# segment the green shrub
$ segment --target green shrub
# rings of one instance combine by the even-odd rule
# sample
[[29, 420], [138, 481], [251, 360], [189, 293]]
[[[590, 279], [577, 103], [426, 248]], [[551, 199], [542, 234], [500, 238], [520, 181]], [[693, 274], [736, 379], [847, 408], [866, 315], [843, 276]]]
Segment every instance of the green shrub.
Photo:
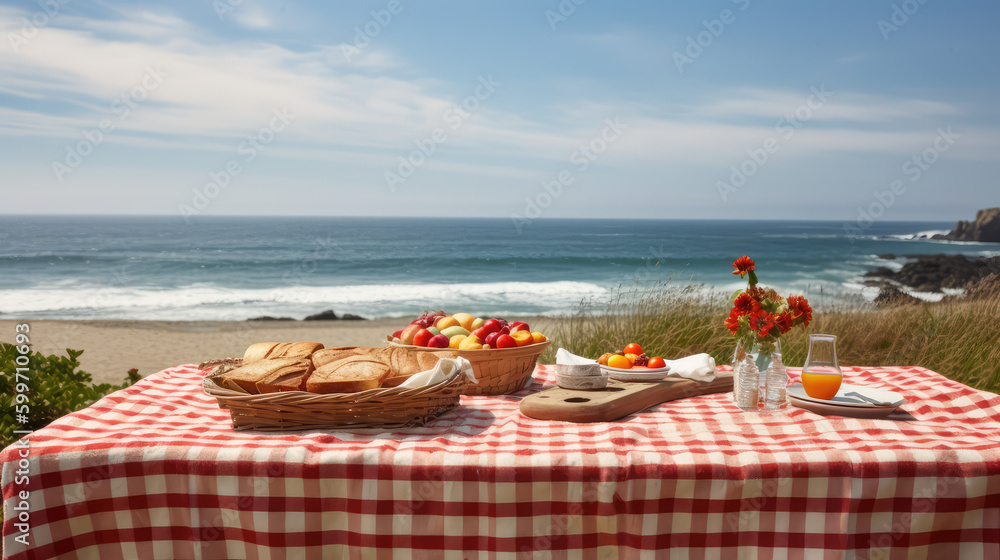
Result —
[[140, 377], [136, 369], [129, 370], [123, 385], [103, 384], [93, 384], [91, 374], [78, 370], [80, 365], [78, 358], [84, 351], [67, 349], [67, 356], [51, 355], [46, 357], [37, 352], [30, 352], [27, 379], [28, 392], [26, 401], [28, 424], [23, 426], [16, 418], [15, 401], [17, 382], [24, 382], [24, 377], [18, 379], [15, 374], [17, 366], [15, 360], [20, 354], [15, 345], [0, 342], [0, 364], [3, 374], [0, 378], [0, 394], [5, 396], [0, 414], [0, 447], [6, 447], [20, 438], [21, 434], [13, 434], [14, 430], [27, 429], [40, 429], [59, 417], [89, 406], [107, 394], [127, 387], [138, 381]]

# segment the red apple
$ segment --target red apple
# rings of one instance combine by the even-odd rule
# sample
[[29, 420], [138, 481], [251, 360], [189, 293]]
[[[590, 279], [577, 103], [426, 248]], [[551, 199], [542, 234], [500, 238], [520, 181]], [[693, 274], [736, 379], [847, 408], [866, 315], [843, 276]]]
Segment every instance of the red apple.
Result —
[[435, 335], [425, 328], [420, 328], [414, 335], [412, 342], [415, 346], [425, 347], [428, 346], [428, 343]]
[[513, 333], [521, 330], [525, 330], [531, 332], [529, 326], [525, 322], [517, 321], [510, 324], [510, 332]]
[[437, 334], [432, 337], [428, 342], [427, 346], [433, 348], [448, 348], [450, 343], [449, 338], [445, 335], [441, 334]]
[[492, 332], [484, 339], [484, 343], [489, 345], [494, 348], [498, 347], [495, 342], [500, 336], [504, 336], [499, 332]]
[[486, 331], [484, 327], [475, 330], [470, 333], [478, 338], [483, 341], [485, 341], [490, 332]]
[[500, 318], [494, 318], [494, 320], [498, 321], [501, 325], [501, 326], [505, 327], [509, 326], [509, 324], [507, 320]]
[[507, 334], [503, 334], [497, 337], [495, 346], [500, 349], [518, 347], [517, 343], [514, 338]]
[[400, 329], [391, 334], [393, 338], [400, 338], [401, 334], [403, 331], [403, 329]]
[[499, 332], [503, 326], [497, 319], [488, 319], [484, 323], [480, 329], [481, 330], [488, 334], [490, 333]]
[[422, 329], [419, 325], [411, 324], [403, 329], [400, 334], [399, 339], [402, 344], [413, 344], [413, 340], [416, 333]]

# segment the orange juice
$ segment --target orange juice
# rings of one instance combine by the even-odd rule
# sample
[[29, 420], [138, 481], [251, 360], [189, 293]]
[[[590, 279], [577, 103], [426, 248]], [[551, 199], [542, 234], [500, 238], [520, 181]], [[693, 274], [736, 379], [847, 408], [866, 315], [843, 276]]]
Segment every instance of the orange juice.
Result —
[[837, 393], [841, 385], [843, 377], [838, 368], [832, 368], [817, 367], [813, 368], [809, 368], [809, 371], [803, 370], [801, 374], [801, 380], [803, 388], [808, 395], [813, 398], [829, 400], [833, 398]]

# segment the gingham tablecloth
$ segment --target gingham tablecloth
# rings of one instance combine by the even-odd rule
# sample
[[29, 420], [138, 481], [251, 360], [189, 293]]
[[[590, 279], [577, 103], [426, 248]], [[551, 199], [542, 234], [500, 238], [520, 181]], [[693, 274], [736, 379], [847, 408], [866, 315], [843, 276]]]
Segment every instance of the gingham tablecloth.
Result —
[[[821, 416], [798, 408], [772, 415], [743, 414], [726, 393], [670, 402], [614, 423], [580, 424], [536, 421], [518, 413], [519, 397], [553, 384], [552, 368], [540, 367], [531, 388], [509, 397], [462, 397], [462, 406], [421, 428], [382, 432], [316, 431], [289, 433], [234, 432], [229, 417], [201, 388], [202, 372], [188, 365], [160, 372], [29, 435], [29, 448], [16, 444], [3, 450], [4, 558], [340, 558], [502, 558], [548, 556], [559, 558], [667, 558], [709, 558], [926, 558], [931, 559], [1000, 558], [1000, 397], [973, 390], [920, 367], [846, 368], [849, 382], [900, 391], [908, 398], [897, 420], [862, 420]], [[27, 481], [18, 478], [20, 454], [27, 454]]]

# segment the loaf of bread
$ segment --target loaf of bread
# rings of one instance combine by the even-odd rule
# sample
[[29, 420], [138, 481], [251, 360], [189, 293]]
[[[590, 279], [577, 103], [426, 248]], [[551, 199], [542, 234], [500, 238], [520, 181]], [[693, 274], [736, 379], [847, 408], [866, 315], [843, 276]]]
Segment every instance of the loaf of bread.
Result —
[[287, 358], [308, 358], [318, 350], [323, 348], [322, 343], [310, 342], [284, 343], [266, 342], [264, 343], [256, 343], [247, 348], [243, 358], [244, 364], [266, 359]]
[[375, 361], [363, 355], [347, 357], [327, 364], [315, 370], [309, 377], [305, 386], [308, 392], [323, 394], [336, 393], [352, 393], [380, 387], [390, 373], [390, 366], [380, 361]]
[[391, 372], [390, 376], [383, 383], [383, 387], [396, 387], [414, 374], [434, 368], [439, 360], [443, 358], [457, 358], [459, 353], [452, 351], [428, 352], [407, 350], [400, 348], [391, 347], [384, 349], [390, 351], [389, 361]]
[[287, 391], [305, 390], [306, 382], [313, 370], [311, 361], [307, 358], [279, 358], [258, 360], [227, 372], [223, 376], [223, 383], [227, 385], [235, 384], [247, 392], [253, 394], [258, 394]]

